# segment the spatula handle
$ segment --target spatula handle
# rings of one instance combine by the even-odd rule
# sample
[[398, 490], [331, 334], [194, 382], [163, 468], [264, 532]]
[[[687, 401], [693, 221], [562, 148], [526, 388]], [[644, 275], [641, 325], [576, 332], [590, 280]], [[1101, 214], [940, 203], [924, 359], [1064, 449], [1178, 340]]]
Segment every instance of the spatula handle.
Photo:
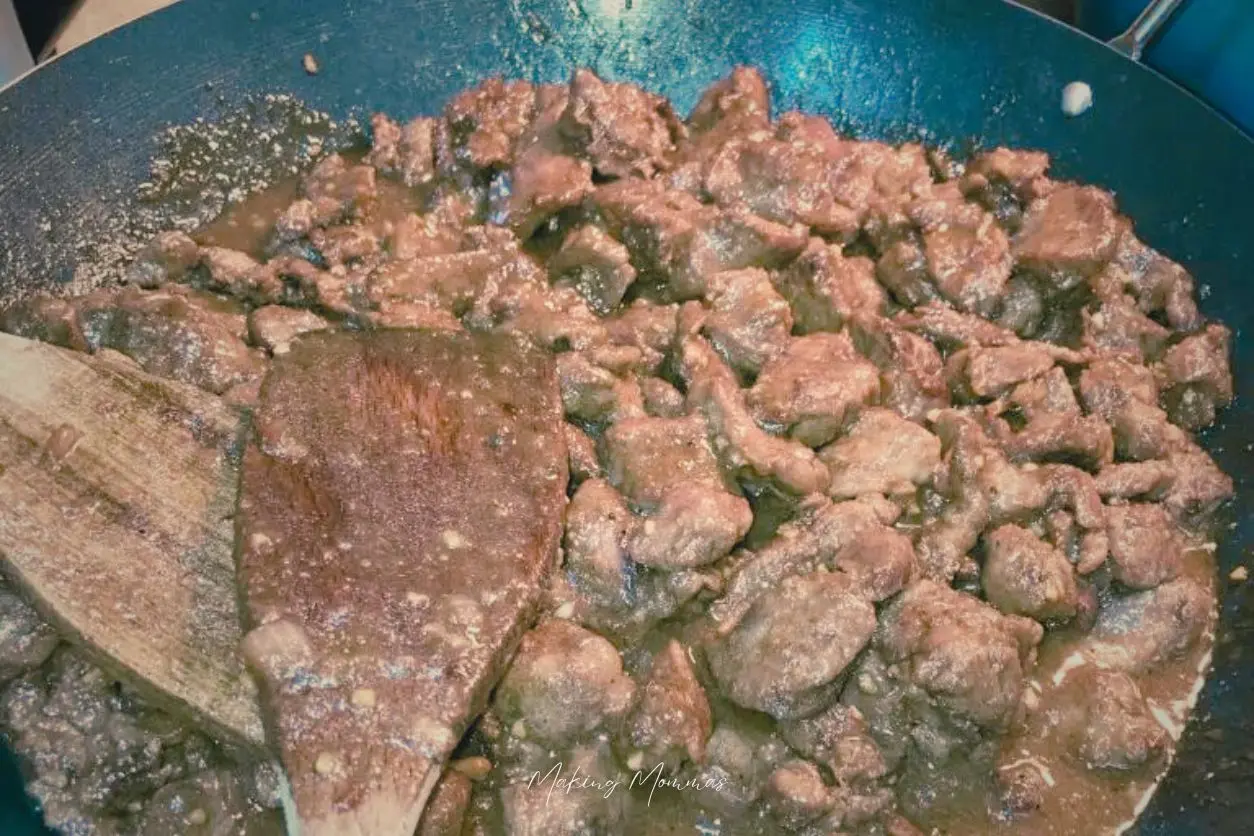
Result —
[[1109, 41], [1109, 45], [1130, 58], [1139, 61], [1143, 51], [1154, 36], [1181, 4], [1184, 0], [1153, 0], [1132, 23], [1126, 31]]

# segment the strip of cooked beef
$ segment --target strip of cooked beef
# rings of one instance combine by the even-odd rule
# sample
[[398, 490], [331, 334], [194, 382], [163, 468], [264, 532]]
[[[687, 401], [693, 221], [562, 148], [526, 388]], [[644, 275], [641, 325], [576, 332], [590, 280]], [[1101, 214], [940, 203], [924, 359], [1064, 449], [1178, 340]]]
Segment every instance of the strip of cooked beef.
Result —
[[774, 277], [775, 287], [791, 306], [795, 330], [802, 335], [818, 331], [838, 331], [849, 318], [859, 312], [874, 316], [883, 313], [886, 302], [884, 290], [876, 280], [874, 262], [865, 256], [846, 256], [839, 245], [830, 244], [820, 238], [813, 238], [793, 263]]
[[1188, 578], [1178, 578], [1151, 589], [1113, 598], [1105, 602], [1100, 611], [1087, 649], [1102, 666], [1132, 674], [1143, 673], [1166, 661], [1180, 656], [1192, 647], [1212, 623], [1215, 614], [1214, 601], [1204, 588]]
[[565, 238], [561, 247], [549, 261], [548, 266], [551, 275], [571, 282], [599, 314], [607, 314], [618, 306], [627, 290], [636, 279], [636, 270], [630, 265], [630, 255], [626, 248], [597, 226], [585, 225], [572, 230]]
[[405, 185], [413, 187], [429, 182], [435, 174], [435, 150], [436, 120], [428, 117], [418, 117], [401, 126], [383, 114], [375, 114], [371, 120], [372, 143], [370, 151], [364, 159], [381, 173], [398, 177]]
[[569, 102], [558, 126], [562, 134], [578, 151], [590, 160], [596, 172], [605, 177], [652, 176], [670, 168], [676, 140], [683, 138], [684, 128], [674, 113], [668, 100], [630, 84], [604, 82], [589, 70], [577, 68], [571, 80]]
[[107, 292], [90, 295], [79, 300], [77, 313], [80, 331], [91, 349], [111, 348], [129, 356], [149, 373], [180, 380], [220, 394], [237, 385], [258, 379], [264, 370], [264, 360], [259, 351], [246, 346], [247, 324], [244, 308], [235, 303], [210, 294], [177, 285], [151, 291], [128, 287], [115, 293]]
[[940, 302], [928, 302], [907, 311], [901, 311], [892, 319], [895, 323], [913, 332], [921, 333], [945, 349], [966, 348], [974, 345], [987, 346], [1010, 346], [1019, 343], [1016, 333], [973, 314], [962, 313]]
[[929, 275], [943, 297], [962, 310], [990, 314], [994, 312], [1010, 276], [1013, 262], [1008, 237], [992, 215], [977, 205], [966, 201], [954, 182], [935, 187], [930, 194], [916, 200], [908, 209], [909, 216], [922, 230], [924, 255]]
[[916, 487], [930, 481], [940, 460], [941, 441], [918, 424], [905, 420], [890, 410], [874, 408], [864, 411], [846, 435], [821, 450], [819, 457], [827, 465], [832, 477], [829, 494], [835, 498], [849, 498], [876, 493], [891, 495], [913, 494]]
[[877, 366], [881, 373], [881, 403], [911, 420], [921, 420], [930, 410], [948, 406], [950, 399], [941, 356], [935, 346], [924, 337], [914, 334], [884, 318], [858, 314], [850, 323], [850, 332], [859, 351]]
[[1183, 546], [1176, 533], [1174, 524], [1162, 506], [1157, 504], [1131, 503], [1110, 506], [1107, 510], [1110, 561], [1113, 578], [1131, 589], [1148, 589], [1177, 577], [1183, 569]]
[[865, 405], [874, 402], [880, 392], [880, 376], [876, 367], [857, 353], [847, 334], [821, 332], [789, 340], [783, 352], [765, 365], [747, 395], [747, 404], [762, 425], [784, 427], [793, 438], [811, 447], [819, 447], [835, 438], [848, 419]]
[[1010, 614], [1024, 615], [1044, 622], [1069, 619], [1075, 614], [1078, 602], [1078, 592], [1072, 567], [1066, 556], [1025, 528], [1013, 524], [1001, 526], [984, 536], [985, 555], [981, 580], [987, 599], [1001, 611]]
[[678, 153], [681, 163], [673, 179], [691, 180], [689, 190], [701, 188], [700, 178], [703, 165], [707, 158], [728, 141], [737, 137], [770, 130], [770, 100], [766, 85], [757, 68], [738, 66], [725, 78], [707, 88], [687, 119], [688, 135], [680, 144]]
[[179, 231], [165, 231], [157, 234], [149, 244], [137, 255], [135, 260], [127, 269], [125, 281], [150, 290], [164, 283], [181, 281], [188, 272], [199, 264], [202, 256], [199, 245], [187, 234]]
[[799, 443], [769, 435], [756, 424], [750, 414], [731, 370], [726, 367], [711, 346], [699, 337], [691, 337], [683, 342], [681, 360], [688, 386], [689, 402], [706, 420], [711, 443], [725, 469], [738, 479], [770, 482], [791, 494], [804, 495], [824, 491], [831, 478], [825, 467], [811, 450]]
[[1233, 381], [1229, 364], [1231, 333], [1225, 326], [1212, 324], [1196, 335], [1187, 337], [1167, 350], [1162, 357], [1163, 397], [1168, 406], [1168, 414], [1173, 422], [1188, 430], [1199, 430], [1213, 423], [1217, 409], [1228, 405], [1233, 399]]
[[613, 645], [597, 634], [562, 619], [549, 619], [542, 622], [524, 636], [518, 651], [498, 688], [493, 708], [505, 724], [512, 724], [512, 734], [555, 747], [567, 744], [590, 733], [608, 719], [622, 716], [630, 707], [634, 693], [634, 683], [622, 670], [622, 661]]
[[889, 606], [875, 642], [888, 662], [902, 664], [910, 680], [930, 693], [944, 709], [990, 730], [1006, 729], [1018, 715], [1026, 675], [1034, 663], [1036, 646], [1042, 637], [1042, 628], [1034, 621], [1014, 615], [1004, 615], [974, 597], [925, 579], [912, 585]]
[[705, 760], [706, 744], [712, 729], [711, 709], [704, 689], [696, 677], [687, 651], [678, 641], [672, 640], [653, 656], [648, 671], [637, 691], [637, 700], [624, 722], [620, 734], [620, 745], [628, 754], [628, 761], [639, 752], [648, 768], [662, 762], [668, 770], [675, 771], [684, 761], [699, 765]]
[[592, 169], [588, 162], [554, 152], [537, 143], [519, 153], [502, 188], [508, 195], [503, 200], [502, 220], [523, 240], [528, 239], [538, 227], [561, 209], [579, 205], [592, 190]]
[[[819, 572], [785, 578], [776, 589], [765, 592], [753, 603], [733, 631], [707, 646], [707, 657], [712, 672], [730, 699], [745, 707], [765, 712], [779, 719], [808, 716], [832, 701], [839, 692], [841, 674], [870, 639], [876, 625], [874, 607], [860, 595], [853, 581], [841, 573]], [[746, 659], [754, 659], [756, 664], [744, 665]]]
[[748, 501], [721, 488], [703, 484], [681, 484], [664, 493], [655, 512], [648, 516], [637, 529], [627, 546], [632, 558], [642, 565], [674, 570], [695, 568], [712, 563], [727, 555], [749, 530], [754, 518]]
[[610, 482], [620, 489], [630, 501], [643, 508], [657, 508], [669, 491], [680, 485], [698, 485], [719, 489], [723, 488], [723, 478], [709, 441], [705, 422], [698, 416], [670, 419], [646, 417], [630, 418], [615, 422], [604, 434], [605, 462]]
[[813, 763], [803, 760], [792, 760], [778, 766], [768, 778], [763, 793], [763, 804], [769, 816], [786, 830], [795, 831], [831, 810], [837, 803], [837, 797], [825, 783], [821, 774]]
[[1013, 242], [1013, 251], [1019, 265], [1036, 272], [1059, 289], [1066, 289], [1093, 275], [1111, 259], [1118, 244], [1120, 229], [1112, 195], [1097, 188], [1072, 185], [1061, 185], [1030, 204], [1024, 216], [1022, 225]]
[[780, 356], [787, 347], [792, 327], [791, 309], [774, 288], [767, 273], [759, 268], [721, 272], [710, 276], [707, 297], [711, 310], [705, 322], [704, 330], [711, 343], [733, 369], [746, 378], [754, 378], [764, 365]]
[[249, 340], [274, 355], [287, 353], [293, 339], [301, 334], [326, 328], [330, 326], [326, 320], [310, 311], [279, 306], [264, 306], [250, 311], [247, 321]]
[[475, 87], [457, 94], [448, 104], [436, 130], [436, 154], [438, 167], [446, 173], [459, 166], [467, 166], [479, 169], [508, 168], [513, 161], [516, 145], [530, 125], [535, 111], [536, 89], [532, 84], [522, 81], [505, 82], [494, 76]]

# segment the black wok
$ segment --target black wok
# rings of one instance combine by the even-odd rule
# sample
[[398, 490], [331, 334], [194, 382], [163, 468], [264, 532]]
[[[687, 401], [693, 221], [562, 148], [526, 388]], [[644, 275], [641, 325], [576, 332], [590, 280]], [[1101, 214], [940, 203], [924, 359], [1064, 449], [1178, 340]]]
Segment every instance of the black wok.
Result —
[[[0, 296], [71, 281], [79, 264], [108, 262], [117, 249], [92, 245], [116, 235], [135, 213], [135, 187], [147, 178], [156, 133], [165, 126], [233, 109], [249, 94], [283, 90], [335, 116], [378, 109], [400, 116], [436, 111], [452, 93], [491, 74], [559, 82], [577, 65], [659, 90], [689, 108], [702, 88], [740, 62], [762, 67], [779, 107], [818, 111], [856, 135], [949, 144], [1007, 144], [1046, 149], [1055, 158], [1055, 174], [1112, 188], [1142, 237], [1186, 266], [1205, 290], [1201, 308], [1235, 328], [1238, 401], [1207, 435], [1206, 444], [1239, 485], [1234, 527], [1218, 552], [1223, 574], [1243, 561], [1254, 536], [1248, 498], [1254, 471], [1254, 334], [1250, 333], [1254, 311], [1254, 246], [1254, 142], [1171, 83], [1077, 32], [996, 0], [484, 0], [188, 0], [71, 53], [0, 93]], [[1144, 834], [1237, 834], [1254, 830], [1254, 724], [1247, 715], [1254, 661], [1241, 651], [1254, 632], [1250, 595], [1245, 586], [1226, 587], [1215, 667], [1171, 773], [1140, 825]], [[1092, 111], [1070, 120], [1059, 110], [1060, 91], [1071, 80], [1087, 81], [1096, 95]], [[304, 53], [315, 53], [323, 70], [311, 77], [301, 67]]]

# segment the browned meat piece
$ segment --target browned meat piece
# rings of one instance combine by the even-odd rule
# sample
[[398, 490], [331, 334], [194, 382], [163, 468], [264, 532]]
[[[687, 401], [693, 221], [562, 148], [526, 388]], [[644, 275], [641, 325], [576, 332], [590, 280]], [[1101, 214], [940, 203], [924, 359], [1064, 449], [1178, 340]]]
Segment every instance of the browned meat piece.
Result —
[[850, 498], [873, 493], [891, 495], [912, 494], [918, 486], [930, 481], [940, 461], [941, 441], [919, 425], [901, 418], [891, 410], [874, 408], [864, 411], [848, 434], [820, 451], [819, 457], [827, 466], [833, 478], [828, 493], [835, 498]]
[[374, 231], [362, 225], [346, 225], [313, 229], [309, 237], [310, 243], [318, 252], [331, 269], [361, 261], [372, 260], [381, 252], [380, 240]]
[[502, 279], [510, 277], [511, 272], [525, 272], [528, 265], [513, 246], [485, 249], [386, 262], [369, 275], [367, 293], [369, 300], [379, 306], [397, 301], [433, 301], [441, 307], [463, 314], [489, 289], [495, 289]]
[[998, 422], [998, 439], [1011, 461], [1066, 462], [1090, 470], [1097, 470], [1113, 461], [1114, 441], [1110, 427], [1100, 417], [1082, 415], [1077, 412], [1061, 413], [1042, 413], [1035, 416], [1018, 432], [1012, 432], [1004, 422]]
[[506, 724], [515, 724], [512, 733], [554, 747], [564, 746], [591, 732], [607, 719], [625, 713], [632, 701], [635, 686], [623, 671], [621, 660], [613, 645], [595, 633], [561, 619], [545, 620], [524, 636], [518, 651], [498, 689], [494, 702], [495, 710]]
[[604, 82], [589, 70], [577, 69], [571, 81], [569, 102], [562, 116], [559, 129], [564, 137], [589, 159], [598, 174], [608, 177], [651, 176], [670, 167], [676, 140], [682, 137], [683, 128], [667, 100], [630, 84]]
[[797, 260], [775, 278], [775, 287], [791, 306], [796, 330], [803, 334], [819, 331], [838, 331], [855, 312], [871, 315], [880, 315], [886, 303], [885, 292], [876, 280], [874, 263], [868, 258], [860, 256], [845, 257], [840, 246], [826, 243], [823, 239], [814, 238]]
[[276, 275], [245, 253], [230, 249], [210, 246], [202, 249], [202, 260], [208, 274], [208, 289], [232, 295], [249, 302], [258, 303], [277, 302], [281, 296], [282, 286]]
[[376, 327], [385, 328], [421, 328], [456, 331], [464, 330], [460, 321], [450, 312], [439, 307], [433, 302], [424, 300], [415, 302], [399, 301], [385, 306], [379, 310], [368, 314], [363, 317]]
[[592, 478], [585, 481], [574, 494], [567, 509], [564, 542], [566, 575], [576, 591], [591, 598], [594, 603], [610, 606], [621, 602], [623, 595], [623, 573], [628, 561], [625, 544], [636, 523], [622, 496], [602, 479]]
[[41, 294], [32, 296], [5, 306], [0, 312], [0, 330], [14, 335], [81, 351], [89, 350], [89, 343], [79, 324], [77, 307], [91, 299], [91, 295], [82, 300], [71, 301], [66, 299]]
[[406, 185], [413, 187], [430, 181], [435, 175], [435, 149], [436, 119], [421, 116], [401, 127], [383, 114], [377, 114], [372, 117], [372, 147], [365, 161], [384, 174], [398, 175]]
[[1029, 423], [1042, 416], [1079, 414], [1080, 408], [1073, 388], [1064, 370], [1056, 366], [1042, 377], [1019, 384], [1010, 394], [1007, 399], [1009, 406], [1016, 408], [1025, 420]]
[[602, 475], [594, 441], [582, 430], [573, 424], [567, 423], [564, 427], [569, 463], [571, 482], [577, 484]]
[[635, 504], [656, 508], [671, 489], [681, 484], [705, 485], [719, 490], [723, 484], [717, 461], [709, 445], [705, 423], [699, 416], [678, 419], [632, 418], [616, 422], [606, 431], [604, 439], [607, 469], [610, 481]]
[[530, 125], [535, 111], [536, 91], [532, 84], [522, 81], [504, 82], [499, 78], [494, 77], [471, 89], [459, 93], [445, 108], [444, 123], [437, 125], [436, 152], [440, 166], [446, 169], [457, 164], [468, 165], [474, 168], [508, 168], [512, 163], [517, 144]]
[[1081, 399], [1087, 411], [1102, 417], [1111, 425], [1118, 457], [1139, 461], [1168, 458], [1172, 451], [1187, 448], [1190, 442], [1182, 430], [1169, 423], [1166, 413], [1157, 406], [1157, 389], [1152, 373], [1144, 367], [1116, 358], [1094, 360], [1082, 373], [1079, 386]]
[[456, 769], [447, 769], [434, 788], [414, 836], [453, 836], [461, 833], [467, 810], [470, 804], [472, 793], [472, 784], [470, 779]]
[[857, 534], [852, 541], [837, 550], [830, 564], [852, 577], [870, 600], [881, 602], [896, 594], [908, 584], [916, 572], [916, 559], [912, 543], [907, 536], [886, 526], [867, 528]]
[[654, 374], [659, 370], [665, 355], [671, 349], [676, 333], [678, 305], [656, 305], [644, 300], [638, 300], [622, 310], [604, 322], [610, 342], [617, 345], [633, 346], [641, 350], [645, 369]]
[[1174, 483], [1176, 474], [1168, 462], [1160, 461], [1148, 461], [1144, 462], [1118, 463], [1104, 466], [1096, 477], [1097, 489], [1104, 499], [1129, 499], [1143, 497], [1150, 499], [1161, 499]]
[[[269, 740], [281, 754], [300, 820], [323, 829], [354, 828], [384, 792], [397, 833], [411, 833], [441, 764], [480, 711], [540, 601], [545, 578], [556, 561], [565, 497], [566, 463], [556, 379], [550, 359], [507, 338], [418, 331], [361, 332], [308, 334], [272, 365], [255, 424], [257, 442], [245, 451], [237, 526], [239, 573], [250, 624], [242, 654], [259, 677], [269, 713]], [[518, 674], [524, 705], [530, 694], [525, 665]], [[333, 799], [357, 799], [345, 809]]]
[[824, 491], [830, 480], [828, 472], [812, 451], [800, 444], [769, 435], [756, 425], [732, 374], [709, 345], [697, 336], [683, 342], [681, 361], [689, 389], [689, 403], [698, 409], [707, 422], [711, 442], [724, 467], [738, 478], [771, 481], [787, 492], [801, 496]]
[[1018, 344], [1019, 340], [1016, 334], [977, 315], [961, 313], [940, 302], [930, 302], [919, 306], [910, 311], [902, 311], [893, 318], [895, 323], [911, 331], [920, 333], [942, 346], [949, 348], [966, 348], [974, 345], [989, 346], [1008, 346]]
[[1132, 674], [1143, 673], [1168, 660], [1179, 657], [1195, 644], [1214, 619], [1214, 601], [1206, 589], [1191, 580], [1179, 578], [1149, 590], [1111, 599], [1102, 604], [1088, 650], [1103, 666]]
[[4, 684], [30, 670], [37, 668], [49, 658], [60, 642], [60, 637], [57, 631], [43, 621], [35, 611], [13, 591], [0, 584], [0, 684]]
[[1028, 275], [1020, 274], [1012, 277], [1007, 284], [1006, 291], [1002, 299], [1001, 309], [996, 319], [997, 324], [1013, 331], [1018, 335], [1026, 338], [1034, 336], [1041, 332], [1047, 317], [1046, 299], [1038, 282]]
[[782, 267], [791, 261], [805, 248], [809, 239], [807, 229], [801, 224], [787, 225], [766, 220], [740, 207], [733, 207], [717, 213], [704, 223], [692, 249], [690, 259], [692, 270], [700, 274], [756, 266], [770, 268]]
[[557, 365], [560, 387], [565, 414], [569, 417], [593, 423], [630, 417], [643, 417], [643, 405], [640, 401], [638, 385], [633, 389], [634, 381], [620, 379], [609, 371], [593, 362], [585, 352], [568, 352], [558, 356]]
[[630, 255], [627, 249], [598, 226], [589, 225], [576, 228], [567, 235], [559, 251], [553, 255], [548, 264], [550, 274], [556, 278], [571, 282], [598, 314], [606, 315], [618, 306], [627, 290], [635, 280], [637, 273], [630, 263]]
[[581, 351], [603, 344], [606, 339], [606, 330], [578, 292], [568, 287], [551, 288], [540, 281], [533, 271], [538, 269], [529, 261], [515, 263], [509, 267], [525, 266], [521, 277], [508, 271], [499, 287], [477, 298], [465, 321], [467, 327], [476, 330], [518, 334], [534, 344], [555, 352], [571, 350]]
[[973, 597], [928, 580], [916, 582], [889, 606], [876, 642], [888, 663], [904, 663], [910, 680], [931, 694], [940, 706], [987, 729], [1005, 729], [1017, 716], [1023, 691], [1025, 673], [1031, 668], [1043, 630], [1035, 621], [1002, 613]]
[[856, 210], [860, 219], [870, 227], [897, 222], [907, 205], [916, 195], [924, 193], [932, 186], [932, 175], [925, 151], [920, 145], [908, 143], [895, 147], [880, 142], [839, 139], [835, 145], [826, 140], [822, 143], [828, 156], [834, 162], [831, 189], [839, 202]]
[[707, 147], [716, 147], [732, 137], [769, 129], [770, 104], [767, 87], [758, 70], [751, 67], [737, 66], [730, 74], [707, 89], [688, 118], [688, 125], [692, 139]]
[[747, 402], [760, 423], [777, 425], [788, 429], [791, 436], [807, 446], [818, 447], [832, 440], [847, 420], [866, 404], [872, 403], [879, 395], [880, 377], [877, 368], [857, 353], [846, 334], [817, 333], [789, 340], [784, 353], [765, 365], [747, 396]]
[[767, 780], [763, 794], [763, 802], [770, 816], [786, 830], [795, 831], [832, 809], [837, 800], [832, 790], [827, 787], [819, 771], [813, 763], [803, 760], [792, 760], [776, 768]]
[[312, 205], [312, 226], [323, 226], [357, 214], [377, 198], [376, 172], [369, 164], [349, 165], [345, 159], [337, 154], [331, 154], [319, 161], [301, 183], [305, 197]]
[[838, 692], [842, 673], [869, 640], [876, 627], [874, 607], [858, 594], [855, 583], [844, 574], [819, 572], [801, 577], [790, 577], [757, 599], [734, 630], [708, 647], [707, 655], [712, 673], [720, 682], [729, 698], [739, 704], [784, 719], [805, 716], [828, 704]]
[[908, 307], [916, 307], [937, 298], [937, 292], [929, 277], [927, 260], [922, 236], [912, 229], [886, 232], [878, 244], [881, 254], [875, 266], [875, 277], [892, 295], [899, 304]]
[[622, 746], [632, 752], [642, 753], [644, 763], [650, 768], [662, 762], [668, 772], [676, 770], [684, 761], [699, 765], [705, 760], [706, 746], [712, 727], [711, 711], [705, 692], [693, 672], [687, 650], [676, 641], [672, 640], [653, 657], [649, 671], [637, 693], [637, 702], [624, 724], [622, 735]]
[[876, 537], [864, 536], [867, 532], [888, 531], [873, 504], [865, 500], [833, 503], [819, 496], [805, 500], [797, 520], [781, 525], [775, 537], [755, 553], [744, 555], [732, 572], [724, 597], [710, 605], [710, 613], [720, 634], [726, 634], [736, 626], [757, 598], [777, 586], [786, 577], [813, 572], [826, 562], [832, 569], [843, 562], [855, 582], [864, 593], [875, 586], [880, 569], [873, 565], [882, 557], [890, 565], [893, 559], [891, 553], [872, 559], [863, 552], [862, 545], [874, 546]]
[[1146, 764], [1162, 755], [1170, 742], [1167, 732], [1154, 716], [1134, 679], [1122, 672], [1102, 669], [1091, 663], [1068, 673], [1060, 703], [1067, 706], [1060, 714], [1074, 752], [1088, 768], [1100, 770], [1126, 770]]
[[710, 276], [707, 296], [712, 308], [704, 329], [711, 342], [733, 369], [746, 376], [755, 376], [763, 365], [779, 356], [787, 346], [792, 326], [792, 315], [788, 304], [774, 289], [766, 272], [758, 268], [717, 273]]
[[1003, 613], [1026, 616], [1042, 621], [1066, 620], [1072, 617], [1077, 610], [1078, 592], [1071, 564], [1063, 554], [1038, 538], [1030, 531], [1015, 525], [1004, 525], [984, 536], [986, 555], [983, 567], [982, 582], [986, 598]]
[[[137, 832], [138, 836], [161, 836], [172, 833], [188, 832], [193, 826], [208, 834], [227, 833], [281, 833], [282, 825], [276, 814], [254, 818], [253, 805], [241, 776], [224, 768], [205, 770], [163, 786], [144, 804]], [[109, 826], [99, 821], [83, 832], [101, 832]], [[78, 827], [72, 826], [64, 832], [78, 832]]]
[[684, 395], [668, 382], [656, 377], [647, 377], [640, 380], [641, 389], [644, 398], [645, 410], [650, 416], [665, 418], [675, 418], [680, 417], [686, 413], [686, 404]]
[[883, 318], [858, 315], [851, 323], [851, 331], [856, 348], [880, 369], [882, 378], [882, 403], [910, 420], [921, 420], [931, 409], [949, 406], [949, 392], [941, 356], [933, 344], [923, 337], [912, 333]]
[[520, 239], [525, 240], [545, 221], [561, 209], [577, 205], [592, 191], [591, 168], [588, 162], [552, 152], [540, 145], [534, 145], [519, 154], [510, 174], [506, 212], [507, 223]]
[[1030, 197], [1038, 188], [1037, 184], [1045, 176], [1050, 164], [1049, 156], [1044, 152], [1000, 147], [976, 155], [967, 167], [968, 183], [963, 184], [975, 188], [982, 184], [975, 178], [1005, 182], [1024, 197]]
[[707, 168], [704, 183], [706, 191], [722, 206], [743, 205], [762, 217], [784, 224], [800, 223], [811, 227], [818, 233], [852, 235], [858, 225], [858, 214], [853, 208], [838, 201], [831, 188], [823, 188], [833, 180], [833, 165], [821, 148], [810, 144], [794, 143], [768, 138], [741, 137], [728, 141], [713, 155]]
[[1094, 312], [1082, 311], [1083, 329], [1082, 341], [1086, 347], [1096, 349], [1106, 354], [1122, 356], [1134, 363], [1143, 363], [1148, 358], [1158, 357], [1171, 334], [1168, 329], [1141, 313], [1126, 296], [1118, 299], [1103, 301]]
[[691, 258], [698, 227], [714, 215], [712, 210], [687, 193], [667, 189], [659, 181], [631, 178], [597, 187], [591, 199], [607, 220], [609, 232], [626, 245], [632, 256], [632, 264], [642, 275], [655, 276], [668, 281], [670, 295], [679, 300], [698, 297], [704, 291], [704, 277], [693, 267]]
[[801, 755], [828, 769], [840, 786], [847, 786], [871, 782], [885, 775], [888, 770], [882, 754], [870, 733], [866, 721], [857, 708], [837, 702], [814, 716], [787, 721], [780, 724], [780, 731], [786, 742]]
[[1133, 589], [1148, 589], [1177, 577], [1183, 569], [1182, 544], [1175, 532], [1174, 525], [1161, 505], [1140, 503], [1110, 506], [1107, 510], [1109, 549], [1113, 578]]
[[1202, 319], [1195, 302], [1193, 280], [1183, 268], [1137, 239], [1129, 222], [1122, 225], [1122, 233], [1112, 261], [1094, 283], [1096, 288], [1107, 288], [1116, 293], [1130, 292], [1136, 299], [1138, 307], [1145, 315], [1163, 311], [1170, 327], [1178, 331], [1193, 331], [1201, 325]]
[[304, 333], [328, 328], [329, 324], [326, 320], [307, 310], [275, 306], [266, 306], [254, 310], [248, 314], [248, 332], [250, 341], [275, 355], [285, 354], [290, 348], [291, 342], [298, 336]]
[[167, 282], [180, 281], [188, 271], [201, 262], [201, 249], [190, 236], [178, 231], [167, 231], [158, 234], [136, 258], [127, 270], [125, 281], [150, 289]]
[[1095, 359], [1081, 374], [1079, 390], [1086, 410], [1110, 421], [1130, 398], [1146, 404], [1156, 404], [1158, 397], [1158, 389], [1153, 373], [1144, 367], [1120, 357], [1103, 356]]
[[1166, 506], [1178, 517], [1190, 514], [1204, 514], [1212, 512], [1220, 503], [1234, 496], [1234, 484], [1232, 478], [1223, 473], [1207, 453], [1194, 445], [1188, 443], [1169, 455], [1167, 461], [1177, 476], [1165, 499]]
[[1186, 338], [1166, 351], [1162, 359], [1162, 373], [1166, 380], [1164, 397], [1171, 406], [1169, 413], [1174, 423], [1190, 430], [1201, 429], [1213, 422], [1216, 409], [1230, 404], [1233, 397], [1233, 382], [1229, 363], [1231, 332], [1224, 326], [1211, 324], [1201, 333]]
[[584, 780], [603, 786], [622, 777], [605, 746], [582, 746], [574, 749], [564, 761], [562, 778], [567, 780], [579, 776], [567, 786], [553, 787], [557, 775], [548, 778], [548, 783], [541, 785], [540, 781], [552, 767], [552, 761], [544, 762], [535, 786], [529, 786], [527, 778], [507, 784], [500, 791], [503, 813], [502, 832], [517, 836], [584, 836], [622, 832], [624, 825], [625, 794], [621, 791], [609, 794], [592, 790], [590, 783], [586, 791], [568, 791]]
[[928, 272], [943, 296], [961, 310], [990, 314], [1003, 293], [1012, 268], [1009, 240], [993, 216], [975, 204], [966, 202], [955, 184], [935, 187], [930, 196], [918, 200], [909, 207], [909, 216], [922, 230]]
[[748, 502], [743, 498], [704, 484], [678, 484], [665, 493], [656, 511], [641, 524], [629, 542], [628, 549], [633, 559], [641, 564], [670, 570], [700, 567], [725, 557], [748, 531], [753, 521], [753, 516]]
[[1113, 255], [1119, 239], [1120, 229], [1112, 195], [1094, 187], [1062, 185], [1030, 205], [1023, 219], [1023, 226], [1014, 239], [1014, 254], [1020, 264], [1065, 287], [1074, 283], [1075, 277], [1086, 278], [1097, 272]]
[[82, 331], [92, 348], [111, 348], [130, 356], [149, 373], [184, 381], [216, 393], [222, 393], [236, 385], [259, 377], [264, 369], [264, 358], [245, 344], [247, 330], [245, 313], [241, 307], [215, 296], [181, 286], [170, 286], [160, 290], [146, 292], [130, 286], [113, 295], [86, 297], [80, 302], [79, 317]]
[[1023, 342], [1012, 345], [989, 347], [979, 346], [961, 351], [951, 357], [948, 367], [959, 387], [967, 389], [977, 397], [984, 398], [996, 397], [1004, 393], [1016, 384], [1044, 375], [1054, 366], [1055, 355], [1040, 343]]

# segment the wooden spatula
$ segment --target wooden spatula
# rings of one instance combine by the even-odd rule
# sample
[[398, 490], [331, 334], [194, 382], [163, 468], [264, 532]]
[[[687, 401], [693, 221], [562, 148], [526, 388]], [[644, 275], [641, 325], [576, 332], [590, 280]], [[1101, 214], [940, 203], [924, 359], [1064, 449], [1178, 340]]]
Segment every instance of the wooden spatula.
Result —
[[5, 571], [21, 586], [45, 616], [93, 653], [96, 660], [161, 705], [194, 721], [222, 740], [260, 749], [265, 739], [254, 687], [244, 671], [238, 652], [240, 631], [232, 556], [232, 523], [241, 432], [239, 416], [212, 394], [145, 374], [123, 356], [106, 352], [93, 357], [0, 333], [0, 553]]
[[244, 642], [245, 658], [260, 676], [270, 741], [277, 748], [290, 785], [289, 830], [308, 836], [411, 836], [443, 764], [473, 718], [480, 713], [539, 602], [541, 585], [556, 561], [567, 475], [561, 404], [552, 359], [505, 337], [401, 330], [307, 334], [275, 362], [263, 387], [254, 440], [245, 452], [238, 521], [239, 568], [250, 628]]

